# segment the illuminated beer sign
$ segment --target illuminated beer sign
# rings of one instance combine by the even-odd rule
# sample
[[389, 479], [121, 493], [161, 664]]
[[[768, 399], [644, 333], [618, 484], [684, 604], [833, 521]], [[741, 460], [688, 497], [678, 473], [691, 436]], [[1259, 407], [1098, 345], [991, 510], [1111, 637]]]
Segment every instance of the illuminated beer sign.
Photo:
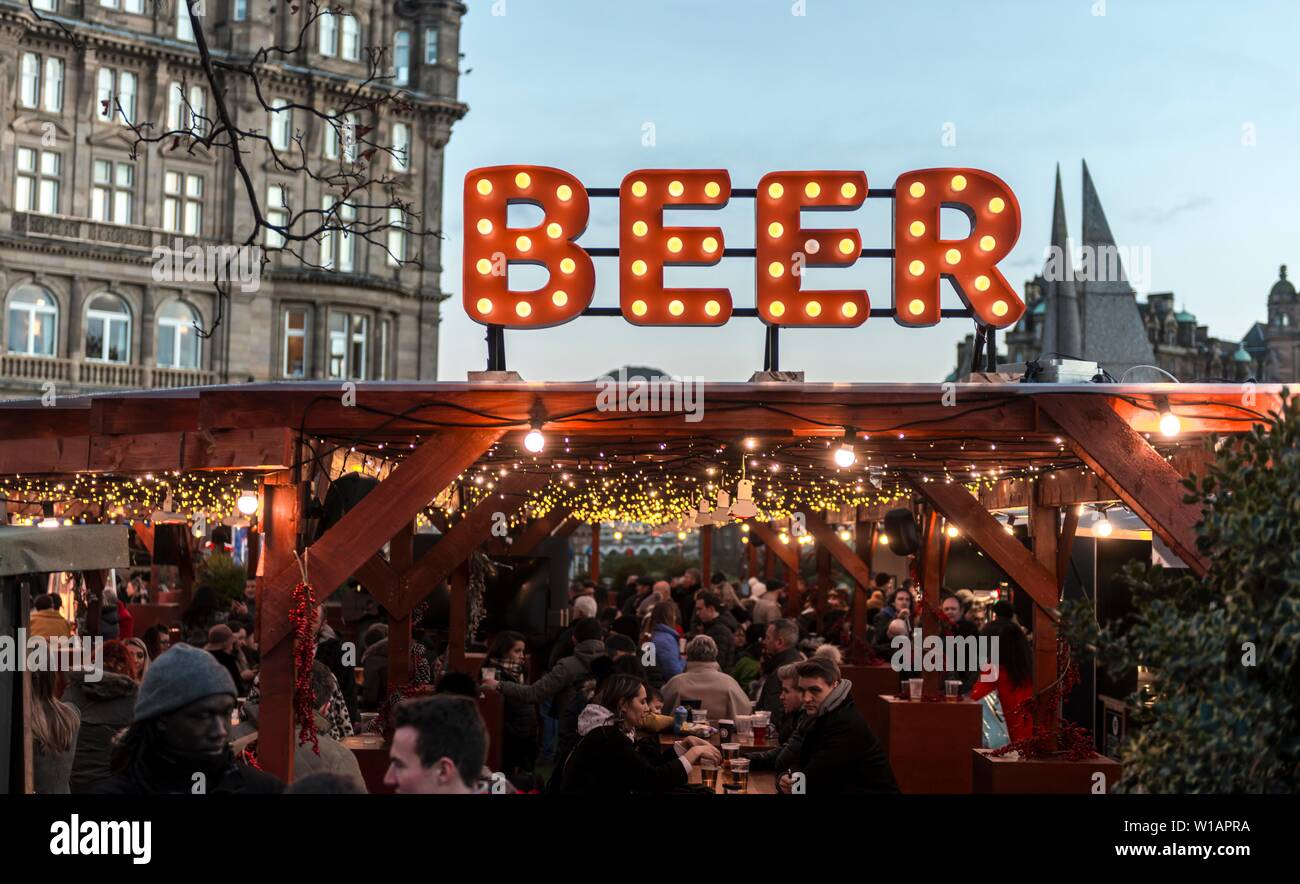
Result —
[[[464, 309], [482, 324], [518, 329], [557, 326], [580, 316], [591, 304], [597, 280], [592, 256], [577, 241], [587, 226], [590, 210], [589, 192], [575, 176], [548, 166], [509, 165], [480, 168], [467, 174], [464, 193]], [[946, 168], [911, 171], [898, 177], [891, 192], [894, 207], [892, 249], [871, 250], [893, 258], [893, 319], [904, 326], [928, 326], [939, 322], [941, 282], [947, 277], [977, 322], [1000, 329], [1016, 322], [1026, 307], [996, 266], [1014, 247], [1020, 231], [1020, 207], [1010, 188], [998, 177], [977, 169]], [[856, 327], [870, 316], [870, 297], [864, 289], [808, 289], [801, 278], [805, 267], [849, 267], [864, 254], [862, 236], [856, 228], [803, 227], [802, 212], [855, 211], [872, 195], [862, 171], [783, 171], [764, 175], [755, 191], [755, 248], [734, 250], [756, 259], [756, 314], [771, 327]], [[663, 284], [666, 266], [714, 266], [728, 253], [722, 230], [714, 226], [665, 226], [665, 209], [715, 210], [726, 206], [734, 193], [729, 174], [719, 169], [636, 170], [626, 176], [617, 191], [619, 203], [619, 299], [621, 316], [633, 324], [649, 326], [715, 326], [725, 324], [734, 312], [731, 294], [727, 288], [668, 288]], [[510, 264], [537, 264], [548, 270], [547, 284], [529, 292], [509, 288]], [[940, 237], [941, 211], [947, 207], [961, 211], [970, 221], [970, 233], [959, 240]], [[542, 209], [542, 220], [532, 227], [508, 227], [508, 206], [527, 203]]]

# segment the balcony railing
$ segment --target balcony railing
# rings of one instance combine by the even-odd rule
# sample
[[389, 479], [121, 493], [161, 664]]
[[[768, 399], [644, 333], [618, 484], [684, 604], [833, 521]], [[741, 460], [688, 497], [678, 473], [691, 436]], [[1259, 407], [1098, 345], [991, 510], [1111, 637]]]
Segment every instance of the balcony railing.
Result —
[[0, 384], [15, 381], [34, 384], [50, 381], [67, 384], [86, 389], [128, 389], [175, 388], [218, 383], [217, 372], [195, 369], [182, 369], [114, 363], [84, 359], [71, 359], [9, 354], [0, 354]]

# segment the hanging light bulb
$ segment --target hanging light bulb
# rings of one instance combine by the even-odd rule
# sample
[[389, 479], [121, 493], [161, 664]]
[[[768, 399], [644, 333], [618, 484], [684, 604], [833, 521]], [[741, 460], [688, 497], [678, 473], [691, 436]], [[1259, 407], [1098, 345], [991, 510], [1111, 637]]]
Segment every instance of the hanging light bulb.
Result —
[[1111, 536], [1113, 532], [1113, 526], [1109, 519], [1105, 510], [1101, 510], [1097, 518], [1094, 522], [1092, 528], [1094, 535], [1103, 538]]
[[720, 489], [717, 495], [717, 506], [712, 513], [712, 520], [714, 524], [722, 525], [729, 521], [731, 514], [731, 507], [730, 496], [726, 490]]
[[1181, 431], [1181, 420], [1171, 411], [1166, 411], [1161, 414], [1159, 425], [1162, 435], [1169, 439], [1178, 436]]
[[237, 508], [239, 512], [246, 516], [251, 516], [256, 513], [259, 507], [259, 500], [255, 487], [249, 486], [240, 489], [240, 495], [237, 501]]
[[856, 455], [852, 441], [856, 433], [851, 427], [845, 427], [843, 443], [835, 451], [833, 457], [835, 465], [843, 470], [852, 466], [856, 461]]
[[888, 535], [881, 531], [878, 541], [879, 545], [888, 545], [889, 541]]
[[946, 527], [946, 533], [949, 538], [956, 538], [959, 534], [959, 530], [956, 525], [949, 523]]
[[841, 529], [838, 533], [839, 538], [841, 541], [846, 543], [850, 541], [852, 535], [850, 531], [846, 529]]
[[[757, 508], [752, 498], [753, 492], [753, 481], [746, 479], [738, 480], [736, 499], [730, 508], [732, 517], [742, 519], [752, 518], [757, 515]], [[742, 526], [742, 530], [747, 530], [749, 526]]]

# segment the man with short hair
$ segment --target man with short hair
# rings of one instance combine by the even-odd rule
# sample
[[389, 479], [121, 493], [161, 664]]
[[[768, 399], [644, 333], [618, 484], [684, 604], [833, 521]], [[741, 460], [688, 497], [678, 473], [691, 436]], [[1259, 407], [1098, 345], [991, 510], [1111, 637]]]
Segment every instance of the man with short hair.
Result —
[[[805, 722], [801, 727], [795, 769], [802, 777], [802, 789], [808, 794], [819, 796], [871, 794], [891, 794], [899, 791], [887, 758], [853, 701], [850, 681], [842, 679], [836, 663], [824, 657], [815, 657], [799, 664], [796, 669]], [[792, 792], [795, 781], [793, 775], [789, 773], [780, 775], [777, 788], [782, 792]]]
[[782, 618], [770, 622], [767, 626], [763, 642], [763, 660], [761, 664], [762, 679], [755, 704], [755, 709], [771, 712], [771, 726], [779, 730], [785, 713], [780, 700], [780, 681], [776, 674], [782, 666], [804, 659], [797, 647], [799, 636], [798, 626], [793, 620]]
[[58, 637], [69, 637], [71, 633], [69, 625], [55, 607], [54, 600], [59, 597], [48, 594], [42, 594], [35, 597], [29, 620], [27, 631], [29, 637], [53, 638]]
[[207, 642], [203, 649], [211, 654], [226, 670], [230, 674], [236, 689], [237, 696], [244, 696], [247, 691], [246, 683], [233, 650], [234, 646], [234, 635], [232, 629], [224, 624], [215, 624], [210, 628]]
[[695, 621], [702, 626], [702, 633], [712, 638], [717, 648], [717, 662], [723, 670], [729, 670], [735, 661], [735, 634], [738, 624], [735, 618], [725, 607], [719, 595], [711, 591], [704, 591], [699, 594], [695, 602]]
[[736, 715], [746, 715], [752, 713], [752, 705], [735, 679], [722, 670], [718, 661], [718, 647], [710, 635], [699, 635], [687, 643], [686, 670], [667, 681], [662, 690], [665, 708], [675, 708], [682, 699], [698, 699], [712, 721], [727, 718], [734, 720]]
[[634, 594], [626, 599], [621, 608], [621, 615], [641, 619], [640, 610], [641, 606], [652, 592], [655, 581], [648, 576], [643, 575], [636, 578], [634, 590]]
[[668, 581], [660, 580], [653, 583], [653, 587], [651, 593], [641, 600], [636, 610], [637, 617], [643, 619], [648, 616], [655, 605], [661, 602], [672, 600], [672, 587]]
[[390, 764], [383, 783], [395, 788], [399, 794], [473, 794], [486, 761], [488, 742], [487, 732], [475, 702], [467, 698], [447, 694], [405, 700], [396, 706], [393, 739], [390, 749]]

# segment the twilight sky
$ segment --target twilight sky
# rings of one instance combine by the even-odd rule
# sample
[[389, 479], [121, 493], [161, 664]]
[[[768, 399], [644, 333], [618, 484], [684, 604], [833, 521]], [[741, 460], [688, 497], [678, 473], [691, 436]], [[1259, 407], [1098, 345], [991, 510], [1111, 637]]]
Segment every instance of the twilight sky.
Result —
[[[440, 338], [439, 378], [453, 381], [485, 366], [483, 327], [467, 318], [461, 305], [462, 191], [465, 172], [483, 164], [524, 163], [558, 166], [590, 186], [613, 187], [636, 168], [726, 168], [735, 187], [753, 187], [764, 172], [791, 169], [865, 170], [871, 187], [888, 187], [904, 171], [935, 166], [971, 166], [997, 173], [1016, 191], [1024, 213], [1020, 242], [1000, 268], [1017, 289], [1041, 267], [1050, 229], [1054, 167], [1061, 163], [1071, 235], [1080, 229], [1080, 160], [1086, 158], [1119, 245], [1150, 249], [1150, 290], [1171, 292], [1217, 336], [1236, 339], [1265, 314], [1266, 295], [1284, 262], [1300, 277], [1300, 5], [1293, 0], [1221, 2], [1194, 0], [907, 0], [496, 0], [470, 0], [463, 26], [461, 96], [471, 111], [455, 128], [447, 153], [443, 287], [448, 292]], [[581, 318], [551, 330], [506, 332], [508, 364], [529, 380], [585, 380], [627, 363], [714, 380], [744, 380], [762, 364], [763, 325], [756, 319], [734, 318], [720, 329], [638, 329], [617, 318]], [[810, 381], [938, 381], [953, 369], [956, 342], [972, 329], [969, 320], [947, 320], [930, 329], [910, 330], [878, 317], [853, 330], [782, 331], [781, 368], [805, 370]], [[667, 285], [729, 286], [736, 306], [753, 306], [753, 259], [729, 258], [716, 267], [668, 270]], [[804, 288], [866, 287], [876, 308], [890, 305], [889, 262], [869, 258], [846, 270], [809, 270]], [[667, 212], [666, 223], [721, 225], [730, 247], [753, 246], [753, 200], [734, 198], [722, 212]], [[808, 226], [858, 226], [866, 247], [889, 246], [889, 201], [871, 200], [859, 213], [805, 216]], [[582, 245], [616, 246], [617, 201], [597, 198]], [[617, 305], [617, 264], [598, 258], [596, 306]], [[511, 267], [512, 288], [532, 288], [542, 282], [541, 270]], [[944, 306], [961, 306], [946, 285]], [[642, 144], [651, 125], [654, 145]]]

